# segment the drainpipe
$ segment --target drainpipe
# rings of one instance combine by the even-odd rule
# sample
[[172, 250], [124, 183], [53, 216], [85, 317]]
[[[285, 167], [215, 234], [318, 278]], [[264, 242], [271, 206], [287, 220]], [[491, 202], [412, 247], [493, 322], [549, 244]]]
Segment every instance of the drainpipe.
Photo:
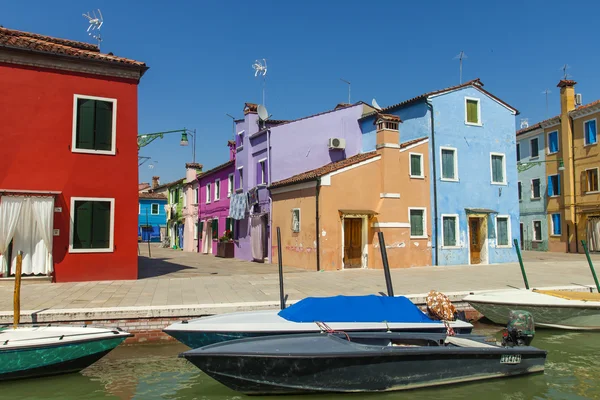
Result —
[[269, 188], [272, 182], [271, 173], [271, 166], [270, 155], [271, 151], [270, 142], [270, 134], [271, 132], [269, 128], [266, 133], [267, 135], [267, 166], [268, 176], [267, 189], [269, 204], [269, 228], [268, 247], [268, 251], [269, 263], [272, 263], [272, 239], [273, 233], [272, 220], [272, 216], [273, 210], [271, 193]]
[[434, 113], [433, 106], [429, 99], [425, 100], [427, 105], [430, 110], [431, 132], [432, 161], [433, 177], [433, 216], [432, 220], [434, 224], [435, 235], [432, 235], [432, 239], [434, 248], [434, 252], [435, 258], [434, 265], [439, 265], [439, 261], [438, 236], [439, 232], [438, 227], [438, 217], [437, 194], [437, 179], [436, 156], [435, 138], [434, 131]]
[[320, 264], [320, 230], [319, 219], [320, 221], [319, 214], [319, 197], [321, 185], [321, 179], [322, 178], [318, 177], [316, 183], [316, 219], [315, 223], [316, 229], [316, 263], [317, 271], [321, 271]]
[[[574, 196], [572, 200], [573, 206], [574, 215], [573, 215], [575, 235], [576, 253], [579, 253], [579, 245], [577, 224], [576, 200], [576, 190], [573, 190]], [[575, 151], [574, 140], [571, 141], [572, 152], [573, 156], [571, 161], [572, 177], [572, 185], [575, 185], [576, 180], [575, 167]], [[572, 137], [574, 136], [574, 124], [573, 120], [569, 115], [569, 121], [571, 129]], [[570, 252], [570, 245], [568, 245], [568, 252]]]

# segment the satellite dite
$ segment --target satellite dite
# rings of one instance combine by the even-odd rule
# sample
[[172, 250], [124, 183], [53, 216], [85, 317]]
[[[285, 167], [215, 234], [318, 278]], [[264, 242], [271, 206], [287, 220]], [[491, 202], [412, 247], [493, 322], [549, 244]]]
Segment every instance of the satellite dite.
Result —
[[97, 16], [95, 11], [89, 12], [86, 14], [82, 14], [88, 21], [89, 25], [87, 31], [89, 35], [98, 41], [98, 49], [100, 45], [101, 40], [102, 42], [100, 30], [103, 24], [103, 18], [100, 9], [97, 9], [98, 14]]

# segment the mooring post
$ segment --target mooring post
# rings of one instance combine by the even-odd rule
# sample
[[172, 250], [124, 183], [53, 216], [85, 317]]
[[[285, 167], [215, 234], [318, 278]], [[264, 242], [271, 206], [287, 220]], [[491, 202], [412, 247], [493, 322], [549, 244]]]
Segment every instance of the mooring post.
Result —
[[384, 272], [386, 283], [387, 288], [388, 296], [393, 297], [394, 295], [390, 272], [389, 267], [387, 254], [383, 232], [379, 231], [378, 236], [380, 247]]
[[280, 232], [280, 227], [277, 227], [277, 241], [278, 261], [279, 275], [280, 297], [280, 308], [281, 310], [285, 309], [284, 287], [283, 278], [282, 254], [282, 250]]
[[20, 294], [21, 284], [22, 266], [22, 262], [23, 252], [19, 251], [16, 258], [15, 282], [14, 293], [14, 321], [13, 326], [15, 330], [18, 326], [20, 321]]
[[519, 243], [517, 239], [514, 239], [514, 245], [517, 252], [519, 262], [524, 282], [526, 289], [529, 289], [529, 286], [524, 266], [520, 249]]
[[600, 285], [590, 256], [586, 241], [585, 240], [581, 240], [582, 245], [584, 249], [590, 269], [596, 285], [597, 292], [600, 293]]

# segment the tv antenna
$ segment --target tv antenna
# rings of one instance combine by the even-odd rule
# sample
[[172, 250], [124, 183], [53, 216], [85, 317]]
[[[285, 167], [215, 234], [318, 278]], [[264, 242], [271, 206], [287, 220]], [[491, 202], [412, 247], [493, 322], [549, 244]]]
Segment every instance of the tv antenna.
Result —
[[372, 106], [379, 111], [383, 110], [382, 109], [374, 98], [373, 98], [372, 102]]
[[263, 78], [263, 93], [262, 104], [265, 104], [265, 88], [266, 84], [267, 64], [266, 59], [263, 58], [261, 62], [261, 60], [255, 60], [254, 64], [252, 64], [252, 68], [255, 70], [255, 77], [262, 76]]
[[459, 61], [459, 84], [462, 84], [462, 71], [463, 59], [467, 59], [468, 58], [464, 51], [461, 51], [459, 54], [454, 57], [454, 59], [458, 59]]
[[540, 93], [545, 94], [546, 100], [546, 117], [548, 117], [549, 105], [548, 98], [548, 94], [552, 92], [548, 89], [547, 89]]
[[571, 68], [568, 64], [564, 64], [561, 68], [561, 69], [563, 72], [563, 79], [567, 79], [572, 76], [571, 75], [567, 73], [567, 70]]
[[102, 40], [100, 30], [103, 23], [103, 18], [100, 9], [97, 9], [98, 17], [95, 11], [89, 12], [86, 14], [82, 14], [88, 21], [89, 25], [87, 31], [88, 35], [92, 37], [98, 41], [98, 48], [100, 48], [100, 43]]
[[341, 78], [339, 79], [347, 84], [348, 84], [348, 104], [351, 104], [351, 83], [348, 81], [344, 79]]

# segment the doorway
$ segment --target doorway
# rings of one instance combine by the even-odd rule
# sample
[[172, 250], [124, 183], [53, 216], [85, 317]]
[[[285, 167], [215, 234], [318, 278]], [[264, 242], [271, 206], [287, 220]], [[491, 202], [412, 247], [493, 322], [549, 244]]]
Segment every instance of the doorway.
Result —
[[203, 225], [202, 242], [202, 251], [205, 255], [206, 254], [212, 253], [212, 220], [205, 220]]
[[487, 215], [482, 216], [469, 216], [468, 220], [469, 224], [469, 264], [487, 264], [488, 260], [487, 243]]
[[344, 240], [344, 247], [343, 262], [344, 268], [360, 268], [363, 266], [362, 257], [363, 253], [362, 238], [362, 234], [363, 218], [343, 218]]
[[523, 250], [524, 250], [524, 226], [522, 222], [520, 224], [520, 249]]

